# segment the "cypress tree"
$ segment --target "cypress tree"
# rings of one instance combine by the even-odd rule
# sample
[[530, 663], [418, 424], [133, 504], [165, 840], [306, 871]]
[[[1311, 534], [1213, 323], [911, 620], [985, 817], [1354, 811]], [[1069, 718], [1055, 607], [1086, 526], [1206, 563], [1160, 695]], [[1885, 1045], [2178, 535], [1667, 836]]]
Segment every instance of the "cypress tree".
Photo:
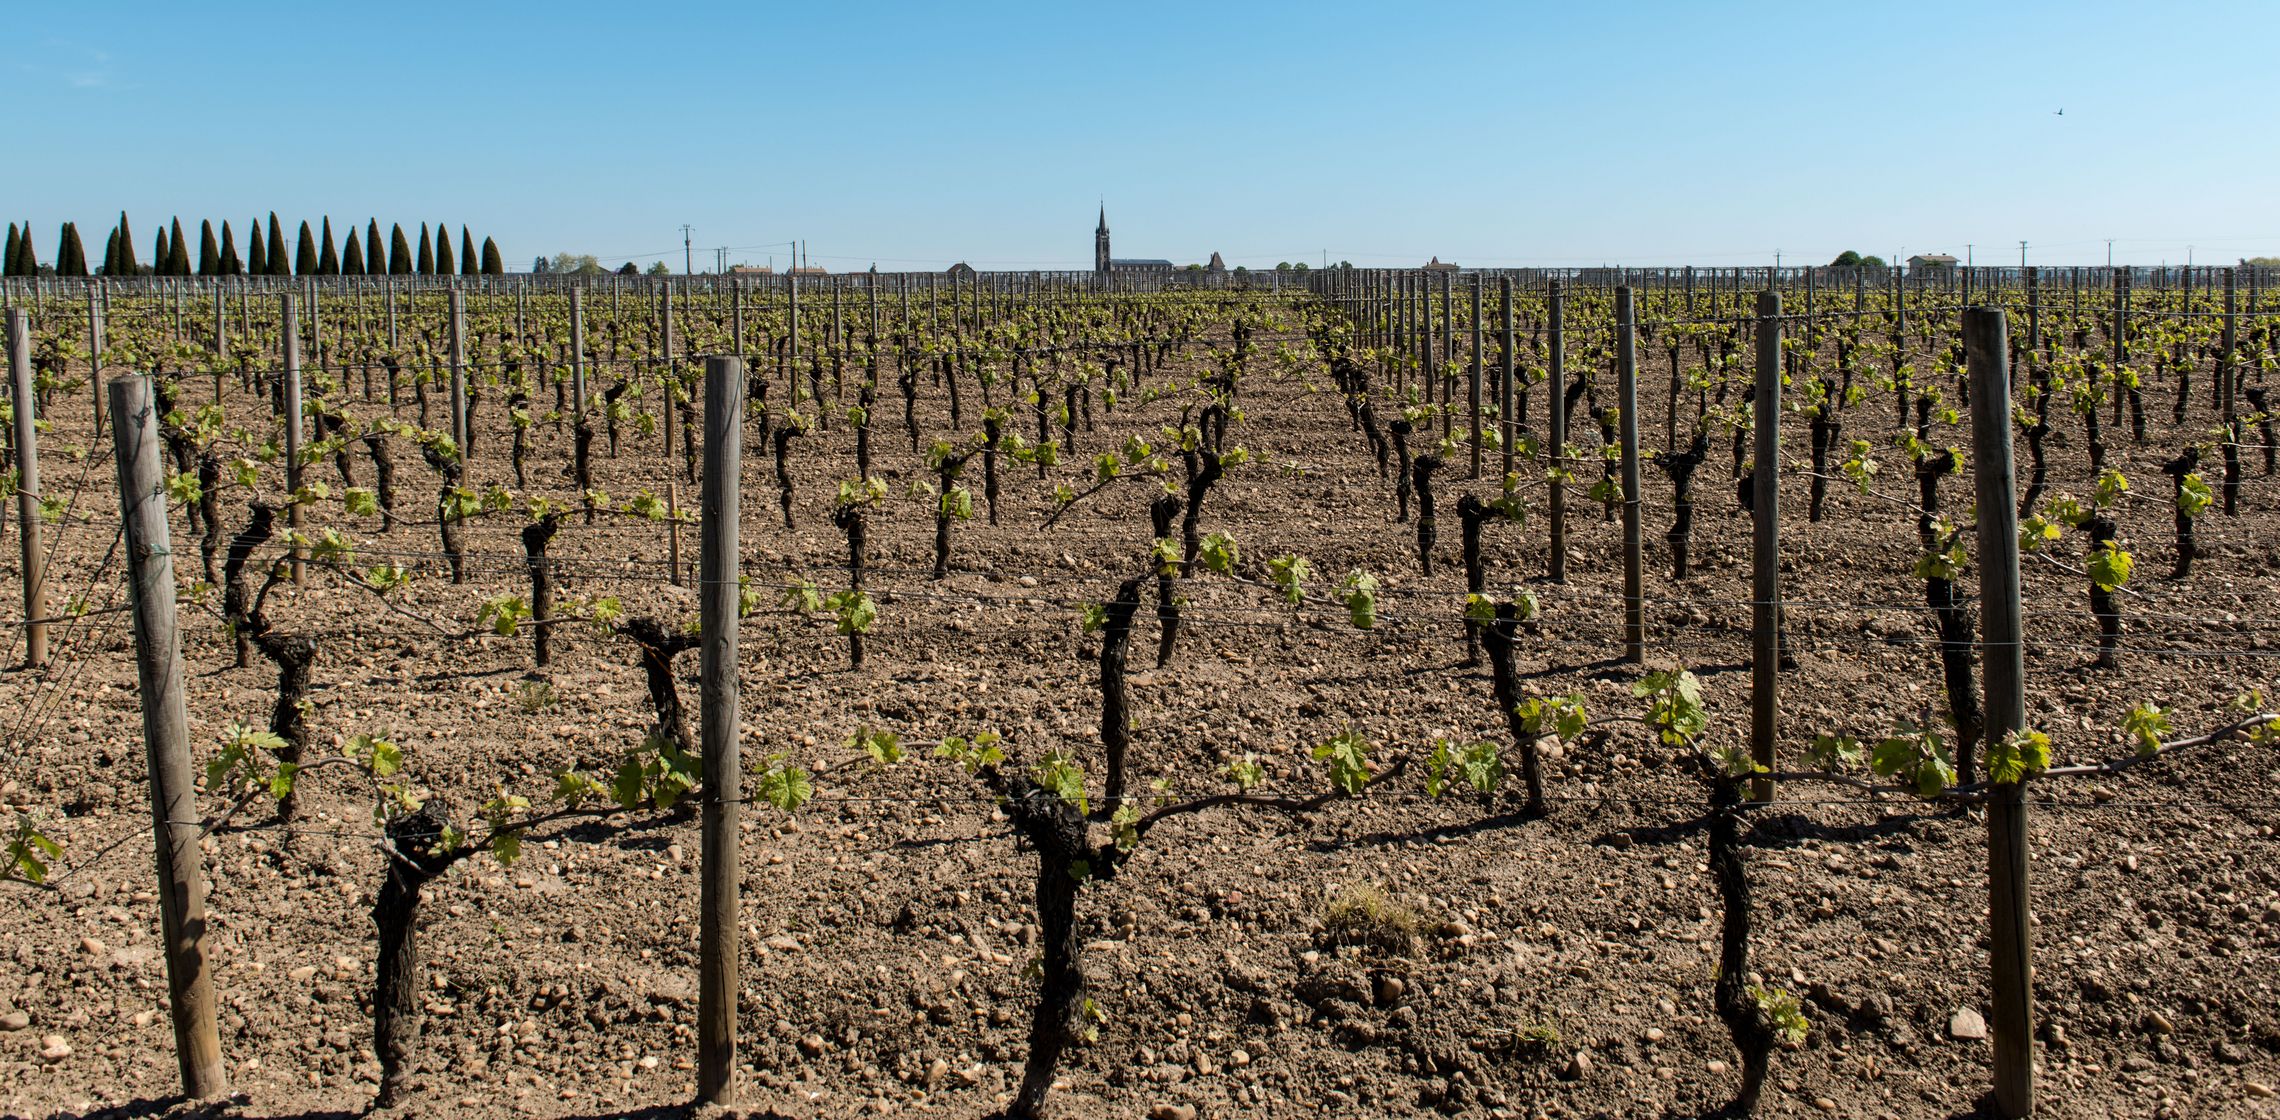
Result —
[[389, 275], [411, 275], [413, 271], [413, 263], [409, 242], [400, 224], [392, 224], [392, 230], [387, 270]]
[[361, 246], [361, 238], [352, 225], [346, 240], [346, 246], [339, 272], [352, 276], [365, 274], [366, 267]]
[[482, 273], [486, 275], [504, 275], [505, 271], [501, 254], [493, 239], [487, 237], [483, 244], [482, 257]]
[[178, 218], [173, 221], [166, 267], [164, 273], [171, 276], [190, 276], [191, 270], [186, 239]]
[[341, 267], [328, 217], [322, 220], [322, 238], [318, 264], [318, 274], [325, 276], [338, 276], [341, 272]]
[[369, 219], [365, 235], [365, 249], [366, 271], [368, 275], [381, 275], [387, 273], [385, 248], [376, 219]]
[[427, 276], [435, 275], [435, 262], [428, 226], [423, 223], [420, 228], [420, 236], [418, 244], [416, 270], [418, 275]]
[[12, 222], [7, 225], [6, 233], [5, 252], [0, 254], [0, 275], [12, 276], [16, 275], [16, 266], [20, 242], [17, 226]]
[[290, 265], [279, 219], [274, 211], [269, 213], [268, 226], [268, 240], [266, 256], [268, 274], [278, 276], [291, 276]]
[[299, 228], [294, 271], [297, 275], [307, 276], [317, 274], [319, 259], [313, 231], [304, 219], [300, 224]]
[[140, 271], [134, 248], [129, 220], [123, 210], [115, 234], [116, 253], [111, 268], [107, 269], [107, 275], [135, 276]]
[[117, 244], [117, 230], [113, 229], [107, 240], [106, 250], [101, 269], [101, 273], [107, 276], [113, 274], [116, 266]]
[[197, 274], [202, 277], [221, 276], [221, 256], [215, 233], [210, 220], [203, 220], [201, 226], [201, 238]]
[[167, 228], [161, 225], [154, 239], [153, 262], [150, 268], [152, 275], [166, 275], [170, 260], [170, 248]]
[[248, 275], [256, 276], [267, 275], [269, 271], [264, 240], [261, 233], [258, 218], [253, 222], [249, 238], [249, 256], [247, 266]]
[[225, 219], [221, 235], [221, 246], [220, 275], [229, 276], [241, 275], [243, 271], [243, 264], [234, 243], [234, 235], [230, 224]]
[[59, 235], [59, 246], [57, 264], [58, 275], [82, 278], [89, 276], [84, 247], [74, 222], [64, 222]]
[[436, 240], [436, 264], [437, 274], [447, 276], [454, 274], [457, 270], [452, 255], [451, 241], [445, 228], [439, 225]]
[[460, 253], [461, 271], [463, 275], [477, 275], [479, 266], [477, 254], [468, 228], [463, 224]]

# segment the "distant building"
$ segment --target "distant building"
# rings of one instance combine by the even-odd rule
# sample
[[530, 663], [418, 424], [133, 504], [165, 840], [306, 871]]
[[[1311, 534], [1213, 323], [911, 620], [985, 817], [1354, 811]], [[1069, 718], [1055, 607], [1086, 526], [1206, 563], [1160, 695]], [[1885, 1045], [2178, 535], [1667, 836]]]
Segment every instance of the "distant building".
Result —
[[1958, 263], [1958, 258], [1947, 254], [1920, 254], [1909, 257], [1907, 264], [1909, 271], [1942, 272], [1953, 270]]
[[955, 280], [971, 280], [976, 276], [977, 272], [971, 265], [964, 262], [959, 262], [949, 267], [946, 271], [946, 275]]
[[1169, 274], [1177, 269], [1169, 259], [1112, 258], [1110, 234], [1105, 217], [1105, 205], [1102, 206], [1095, 234], [1095, 273], [1104, 275], [1113, 273]]
[[728, 270], [731, 275], [749, 275], [766, 276], [775, 274], [772, 266], [735, 265]]
[[1226, 274], [1227, 269], [1219, 252], [1214, 250], [1206, 267], [1206, 272], [1213, 274]]
[[788, 275], [807, 277], [823, 276], [828, 275], [827, 270], [819, 266], [808, 265], [794, 267], [788, 270]]
[[1460, 266], [1452, 262], [1440, 262], [1436, 255], [1421, 267], [1426, 271], [1445, 272], [1455, 272], [1460, 270]]

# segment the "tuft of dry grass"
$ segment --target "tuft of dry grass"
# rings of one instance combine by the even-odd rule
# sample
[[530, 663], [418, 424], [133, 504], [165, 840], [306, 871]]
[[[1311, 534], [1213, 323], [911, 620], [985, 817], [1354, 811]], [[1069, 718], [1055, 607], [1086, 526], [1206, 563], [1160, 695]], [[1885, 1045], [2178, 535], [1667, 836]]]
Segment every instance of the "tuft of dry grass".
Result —
[[1327, 897], [1322, 914], [1324, 933], [1332, 945], [1357, 945], [1389, 956], [1407, 956], [1415, 949], [1418, 936], [1419, 920], [1414, 912], [1389, 896], [1375, 884], [1357, 883], [1341, 887]]

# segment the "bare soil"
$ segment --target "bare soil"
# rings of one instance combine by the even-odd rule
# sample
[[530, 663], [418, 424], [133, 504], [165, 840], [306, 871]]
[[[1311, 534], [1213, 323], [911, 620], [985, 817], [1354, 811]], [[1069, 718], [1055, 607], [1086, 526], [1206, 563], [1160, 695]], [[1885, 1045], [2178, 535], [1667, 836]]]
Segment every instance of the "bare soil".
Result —
[[[1556, 763], [1548, 818], [1520, 816], [1517, 796], [1425, 798], [1419, 777], [1305, 819], [1235, 808], [1164, 825], [1115, 881], [1086, 888], [1078, 903], [1100, 1034], [1064, 1066], [1060, 1115], [1123, 1118], [1188, 1104], [1203, 1116], [1701, 1116], [1732, 1098], [1739, 1060], [1710, 1003], [1720, 904], [1704, 863], [1706, 789], [1692, 765], [1632, 723], [1605, 723]], [[977, 783], [923, 757], [882, 773], [851, 764], [817, 777], [818, 799], [790, 818], [756, 805], [744, 815], [743, 1109], [792, 1117], [985, 1114], [1006, 1099], [1026, 1049], [1034, 871]], [[1412, 534], [1335, 394], [1254, 376], [1233, 435], [1257, 457], [1211, 493], [1203, 527], [1235, 536], [1251, 573], [1286, 551], [1311, 558], [1316, 599], [1294, 612], [1261, 587], [1206, 575], [1181, 586], [1191, 604], [1173, 663], [1154, 670], [1151, 607], [1134, 634], [1134, 747], [1139, 776], [1205, 792], [1228, 760], [1256, 752], [1277, 788], [1320, 789], [1311, 746], [1352, 725], [1387, 759], [1445, 736], [1502, 737], [1485, 669], [1463, 669], [1457, 494], [1493, 491], [1497, 453], [1473, 482], [1460, 455], [1441, 475], [1437, 574], [1419, 575]], [[2280, 1074], [2280, 899], [2271, 792], [2280, 760], [2238, 742], [2180, 753], [2112, 780], [2038, 785], [2031, 796], [2039, 1063], [2045, 1116], [2273, 1117]], [[434, 887], [423, 930], [432, 990], [409, 1116], [647, 1117], [692, 1097], [698, 847], [694, 820], [638, 814], [535, 836], [516, 866], [473, 860]], [[929, 582], [933, 526], [888, 381], [875, 452], [896, 496], [871, 525], [879, 617], [865, 670], [851, 673], [829, 620], [768, 611], [743, 624], [746, 765], [783, 753], [815, 769], [847, 761], [842, 739], [864, 724], [920, 741], [995, 727], [1025, 762], [1061, 747], [1098, 766], [1097, 675], [1075, 608], [1142, 570], [1148, 484], [1114, 486], [1045, 532], [1051, 486], [1007, 462], [997, 528], [983, 510], [955, 527], [952, 578]], [[1951, 1036], [1959, 1012], [1987, 1009], [1985, 823], [1977, 812], [1801, 786], [1754, 819], [1755, 970], [1804, 999], [1807, 1041], [1777, 1054], [1764, 1113], [1922, 1119], [1973, 1114], [1988, 1083], [1988, 1043]], [[56, 670], [0, 676], [5, 794], [68, 846], [49, 889], [0, 887], [0, 1008], [29, 1022], [0, 1034], [0, 1114], [17, 1117], [154, 1115], [174, 1088], [129, 623], [101, 613], [57, 628]], [[338, 1116], [371, 1103], [372, 899], [382, 876], [367, 795], [343, 778], [315, 777], [299, 825], [209, 838], [211, 945], [226, 1050], [243, 1117]], [[418, 781], [463, 812], [501, 787], [542, 796], [559, 765], [608, 766], [650, 721], [631, 645], [563, 627], [546, 707], [530, 705], [528, 637], [448, 640], [317, 574], [270, 613], [320, 643], [310, 721], [322, 741], [390, 729]], [[2171, 522], [2159, 463], [2206, 425], [2170, 426], [2164, 404], [2147, 445], [2108, 436], [2140, 493], [2119, 518], [2140, 559], [2119, 670], [2087, 670], [2094, 632], [2082, 579], [2033, 563], [2025, 573], [2030, 712], [2065, 762], [2127, 755], [2120, 717], [2145, 699], [2171, 706], [2180, 735], [2223, 725], [2234, 695], [2273, 686], [2280, 625], [2280, 490], [2252, 464], [2239, 515], [2202, 518], [2203, 558], [2189, 581], [2166, 580]], [[1784, 483], [1784, 577], [1799, 665], [1782, 677], [1785, 750], [1828, 730], [1871, 736], [1944, 710], [1909, 510], [1837, 487], [1814, 525], [1797, 477]], [[1694, 576], [1668, 578], [1669, 484], [1647, 471], [1649, 661], [1686, 664], [1703, 678], [1715, 740], [1747, 734], [1749, 527], [1717, 443], [1699, 474]], [[1546, 611], [1520, 662], [1531, 692], [1582, 691], [1595, 718], [1638, 714], [1621, 652], [1620, 532], [1574, 487], [1568, 582], [1546, 583], [1544, 519], [1488, 529], [1490, 589], [1529, 585]], [[845, 547], [827, 508], [854, 455], [844, 423], [794, 444], [797, 529], [783, 529], [767, 449], [747, 439], [741, 528], [751, 578], [839, 586]], [[111, 464], [74, 401], [47, 439], [49, 489], [78, 495], [49, 572], [58, 593], [120, 603]], [[663, 528], [618, 517], [561, 530], [562, 598], [607, 595], [680, 625], [696, 600], [667, 579]], [[426, 570], [402, 601], [458, 630], [489, 596], [526, 591], [514, 526], [497, 517], [472, 527], [470, 583], [439, 575], [432, 528], [352, 526], [374, 561], [397, 549]], [[264, 662], [240, 671], [211, 612], [185, 608], [193, 736], [208, 751], [227, 721], [265, 722], [275, 678]], [[1334, 947], [1320, 929], [1326, 898], [1373, 884], [1416, 918], [1408, 952]], [[1161, 404], [1101, 411], [1055, 476], [1081, 485], [1087, 456], [1174, 419]], [[678, 473], [653, 436], [629, 436], [597, 483], [622, 496]], [[1359, 633], [1320, 593], [1355, 566], [1384, 580], [1378, 630]], [[533, 482], [566, 498], [567, 432], [539, 428]], [[2080, 445], [2053, 440], [2053, 489], [2088, 490]], [[1852, 410], [1850, 435], [1888, 442], [1891, 409], [1873, 398]], [[423, 506], [433, 475], [399, 447], [400, 506]], [[503, 428], [479, 446], [474, 479], [508, 482]], [[921, 378], [926, 431], [947, 430], [942, 393]], [[1644, 440], [1661, 445], [1660, 391], [1646, 391]], [[1951, 511], [1968, 503], [1967, 478], [1945, 485]]]

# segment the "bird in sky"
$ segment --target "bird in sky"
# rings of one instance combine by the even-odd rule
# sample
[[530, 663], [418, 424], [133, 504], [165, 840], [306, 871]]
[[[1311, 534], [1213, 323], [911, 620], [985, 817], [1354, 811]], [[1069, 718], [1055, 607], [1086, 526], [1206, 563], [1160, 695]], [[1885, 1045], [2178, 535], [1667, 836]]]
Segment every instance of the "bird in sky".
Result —
[[2064, 116], [2064, 109], [2062, 108], [2055, 111], [2054, 115], [2060, 116]]

